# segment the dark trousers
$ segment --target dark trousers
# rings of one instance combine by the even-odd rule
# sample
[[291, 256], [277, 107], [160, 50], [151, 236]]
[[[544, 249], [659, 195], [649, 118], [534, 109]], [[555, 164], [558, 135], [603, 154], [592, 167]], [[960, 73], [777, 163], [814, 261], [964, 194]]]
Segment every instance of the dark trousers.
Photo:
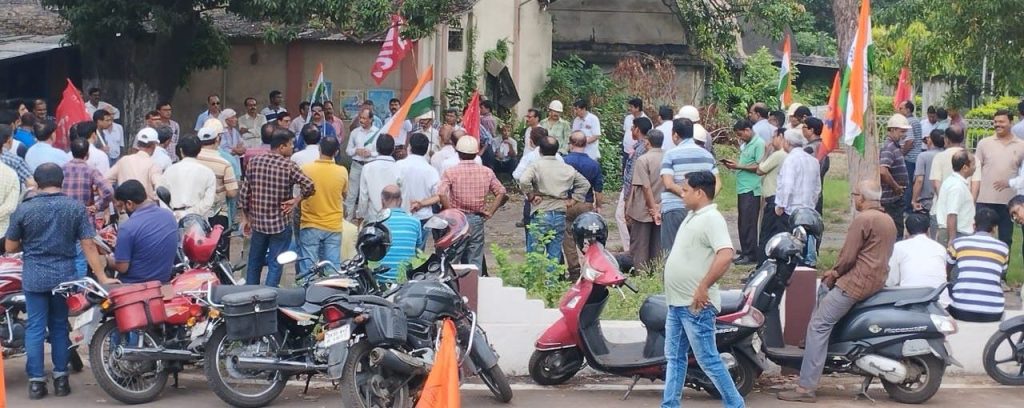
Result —
[[578, 202], [565, 210], [565, 229], [562, 244], [563, 255], [567, 268], [568, 276], [570, 280], [574, 280], [578, 278], [580, 274], [581, 266], [579, 259], [578, 249], [572, 231], [572, 226], [578, 216], [587, 212], [593, 211], [593, 204], [585, 202]]
[[901, 199], [887, 203], [883, 203], [882, 206], [886, 214], [887, 214], [891, 217], [895, 224], [897, 233], [897, 241], [902, 240], [904, 233], [904, 201]]
[[916, 163], [909, 161], [905, 161], [905, 165], [908, 173], [910, 182], [908, 186], [904, 192], [904, 196], [905, 212], [910, 213], [914, 212], [912, 203], [913, 189], [914, 175], [916, 167]]
[[230, 260], [230, 247], [231, 233], [229, 229], [229, 220], [227, 216], [223, 215], [217, 215], [207, 219], [211, 226], [221, 225], [224, 229], [217, 249], [226, 256]]
[[678, 231], [682, 222], [686, 217], [688, 213], [688, 209], [674, 209], [662, 212], [662, 223], [660, 233], [660, 237], [661, 247], [666, 253], [671, 251], [673, 245]]
[[761, 197], [752, 192], [737, 194], [738, 224], [738, 230], [740, 246], [739, 255], [752, 260], [756, 257], [756, 251], [758, 239], [758, 218], [760, 214], [760, 201]]
[[648, 270], [649, 262], [658, 258], [662, 249], [660, 243], [660, 234], [661, 226], [651, 222], [642, 222], [634, 221], [629, 225], [630, 243], [630, 254], [635, 268], [640, 269]]
[[[1014, 224], [1006, 204], [977, 203], [975, 208], [988, 208], [996, 212], [999, 220], [998, 229], [998, 239], [1006, 244], [1012, 253], [1013, 233]], [[1005, 273], [1004, 271], [1003, 279], [1005, 280]]]
[[766, 258], [764, 251], [765, 246], [770, 238], [779, 233], [787, 231], [789, 227], [786, 215], [778, 216], [775, 211], [775, 196], [765, 197], [765, 204], [762, 212], [759, 239], [758, 242], [758, 248], [756, 252], [756, 260], [760, 265]]

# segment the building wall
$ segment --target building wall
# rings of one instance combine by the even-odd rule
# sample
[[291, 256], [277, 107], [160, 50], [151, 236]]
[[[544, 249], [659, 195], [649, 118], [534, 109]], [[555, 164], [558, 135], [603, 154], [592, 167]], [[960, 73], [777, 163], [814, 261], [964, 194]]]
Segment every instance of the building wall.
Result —
[[561, 0], [554, 2], [548, 9], [554, 20], [554, 42], [586, 42], [630, 44], [676, 44], [685, 42], [685, 34], [677, 18], [662, 0], [641, 0], [619, 1], [597, 0]]

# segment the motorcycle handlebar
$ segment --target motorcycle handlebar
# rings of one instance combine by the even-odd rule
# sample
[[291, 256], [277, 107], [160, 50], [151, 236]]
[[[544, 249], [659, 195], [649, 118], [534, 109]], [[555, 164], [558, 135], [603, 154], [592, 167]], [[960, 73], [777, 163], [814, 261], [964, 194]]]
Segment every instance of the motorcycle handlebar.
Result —
[[639, 294], [639, 292], [637, 288], [636, 288], [631, 284], [627, 281], [624, 281], [622, 285], [626, 287], [635, 293]]

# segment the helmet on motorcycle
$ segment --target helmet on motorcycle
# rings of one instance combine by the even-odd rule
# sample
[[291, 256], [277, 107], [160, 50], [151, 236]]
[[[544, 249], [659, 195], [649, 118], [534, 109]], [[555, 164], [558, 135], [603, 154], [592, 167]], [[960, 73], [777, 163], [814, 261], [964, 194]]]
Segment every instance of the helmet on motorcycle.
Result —
[[769, 240], [765, 247], [765, 253], [769, 258], [779, 260], [786, 260], [793, 256], [800, 255], [803, 251], [803, 244], [797, 241], [791, 233], [787, 232], [783, 232], [775, 235]]
[[586, 212], [577, 217], [572, 226], [572, 231], [575, 242], [578, 249], [583, 250], [584, 244], [591, 241], [598, 241], [603, 245], [606, 243], [608, 234], [606, 224], [602, 217], [596, 212]]
[[808, 208], [800, 208], [795, 210], [790, 217], [790, 222], [793, 228], [803, 227], [806, 233], [820, 239], [824, 230], [822, 219], [820, 215], [814, 209]]
[[433, 216], [426, 222], [425, 227], [428, 229], [441, 231], [443, 232], [439, 238], [435, 240], [435, 248], [439, 250], [444, 250], [453, 246], [464, 238], [468, 236], [469, 232], [469, 226], [468, 221], [465, 215], [462, 211], [455, 209], [446, 209]]
[[382, 223], [378, 222], [368, 224], [361, 229], [357, 237], [357, 251], [365, 260], [369, 261], [378, 262], [384, 258], [390, 247], [391, 243], [390, 230]]
[[204, 263], [209, 262], [213, 255], [222, 236], [223, 227], [218, 225], [213, 229], [204, 217], [194, 214], [188, 214], [178, 223], [182, 233], [182, 250], [187, 258], [192, 261], [200, 263]]

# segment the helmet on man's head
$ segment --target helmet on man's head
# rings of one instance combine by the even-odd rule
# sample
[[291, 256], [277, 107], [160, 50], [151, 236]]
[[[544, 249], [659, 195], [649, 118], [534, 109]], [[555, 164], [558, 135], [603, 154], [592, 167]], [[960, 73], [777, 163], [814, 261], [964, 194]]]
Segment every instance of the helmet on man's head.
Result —
[[819, 239], [822, 237], [824, 230], [822, 219], [819, 213], [813, 209], [809, 208], [799, 208], [792, 213], [790, 217], [790, 223], [794, 229], [798, 227], [803, 227], [806, 233]]
[[359, 254], [367, 261], [378, 262], [384, 258], [390, 247], [391, 243], [391, 238], [390, 231], [383, 223], [377, 222], [371, 223], [363, 227], [358, 233], [356, 247]]
[[602, 216], [595, 212], [586, 212], [577, 217], [572, 226], [572, 231], [575, 242], [578, 249], [583, 250], [585, 243], [592, 241], [596, 241], [605, 246], [608, 234], [607, 226]]

